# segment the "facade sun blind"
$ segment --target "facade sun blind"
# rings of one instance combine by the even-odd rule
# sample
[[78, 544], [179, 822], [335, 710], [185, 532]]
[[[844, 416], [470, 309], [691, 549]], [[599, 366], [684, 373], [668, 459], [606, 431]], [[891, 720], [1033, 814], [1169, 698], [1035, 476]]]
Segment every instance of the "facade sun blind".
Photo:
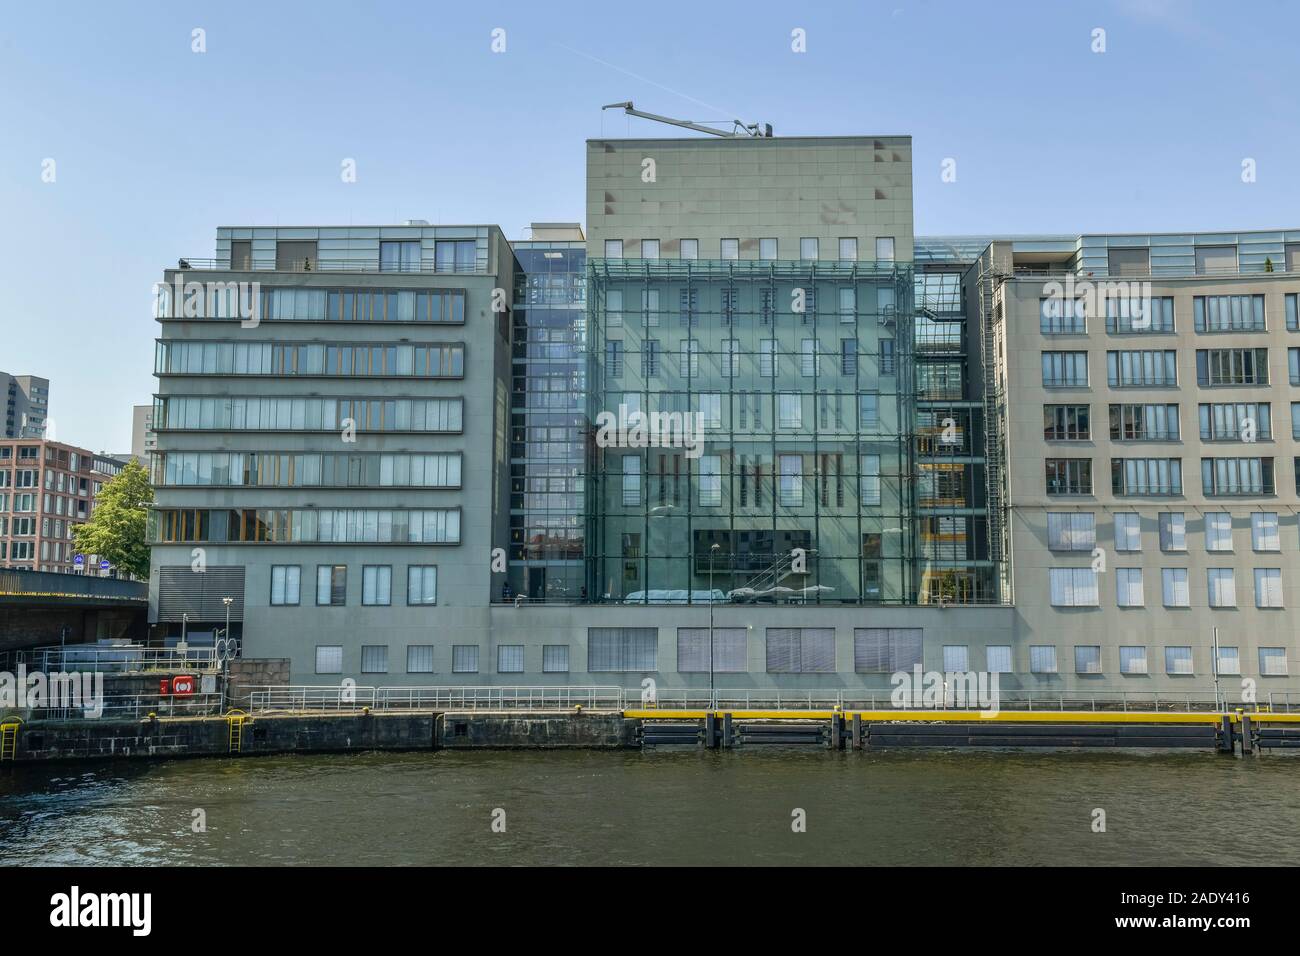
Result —
[[161, 567], [159, 573], [158, 608], [157, 622], [180, 622], [183, 615], [188, 614], [190, 622], [224, 621], [226, 613], [223, 597], [233, 598], [230, 608], [230, 621], [241, 621], [244, 604], [244, 567], [208, 567], [204, 572], [197, 572], [187, 566]]

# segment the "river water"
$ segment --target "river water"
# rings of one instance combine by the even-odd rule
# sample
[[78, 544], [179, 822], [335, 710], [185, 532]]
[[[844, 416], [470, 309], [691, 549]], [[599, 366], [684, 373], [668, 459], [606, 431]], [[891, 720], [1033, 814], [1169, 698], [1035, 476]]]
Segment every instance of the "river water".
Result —
[[[744, 751], [667, 750], [648, 752], [549, 751], [392, 753], [7, 766], [0, 770], [0, 865], [73, 864], [287, 865], [588, 864], [870, 864], [1247, 865], [1300, 863], [1300, 763], [1290, 757], [1236, 758], [1205, 753], [909, 751], [863, 753], [751, 748]], [[1105, 811], [1105, 832], [1094, 832], [1097, 809]], [[794, 833], [799, 809], [806, 828]]]

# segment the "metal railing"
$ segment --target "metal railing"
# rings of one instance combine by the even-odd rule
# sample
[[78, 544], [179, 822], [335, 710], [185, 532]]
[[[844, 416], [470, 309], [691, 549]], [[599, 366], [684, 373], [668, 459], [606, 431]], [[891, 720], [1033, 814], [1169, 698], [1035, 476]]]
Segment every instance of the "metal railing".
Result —
[[254, 713], [327, 711], [350, 712], [366, 708], [379, 711], [440, 710], [570, 710], [578, 706], [594, 710], [620, 710], [628, 692], [618, 686], [433, 686], [417, 687], [342, 685], [283, 685], [251, 688], [247, 695], [247, 708]]
[[102, 708], [97, 715], [88, 713], [85, 707], [38, 707], [20, 709], [31, 720], [138, 719], [142, 719], [152, 714], [160, 718], [171, 717], [192, 717], [214, 715], [220, 713], [221, 697], [220, 693], [196, 694], [180, 696], [165, 696], [156, 694], [106, 695], [102, 698]]
[[215, 671], [220, 667], [213, 647], [197, 647], [181, 652], [171, 649], [152, 649], [135, 646], [72, 645], [63, 648], [51, 647], [0, 653], [0, 670], [14, 673], [21, 664], [29, 672], [49, 673], [75, 671], [130, 673], [165, 671]]
[[253, 272], [326, 273], [338, 272], [357, 273], [426, 274], [460, 274], [464, 275], [483, 274], [477, 264], [471, 265], [463, 263], [449, 265], [433, 261], [423, 261], [417, 264], [407, 263], [392, 265], [381, 265], [378, 259], [300, 259], [289, 262], [270, 263], [263, 260], [231, 264], [228, 260], [208, 258], [186, 258], [178, 260], [178, 270]]

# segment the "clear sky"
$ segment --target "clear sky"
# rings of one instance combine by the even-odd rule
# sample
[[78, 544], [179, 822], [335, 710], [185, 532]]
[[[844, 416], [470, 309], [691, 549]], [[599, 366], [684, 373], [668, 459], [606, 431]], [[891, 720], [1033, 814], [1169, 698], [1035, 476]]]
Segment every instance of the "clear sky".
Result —
[[[154, 325], [149, 312], [151, 286], [179, 256], [212, 257], [217, 224], [369, 224], [418, 218], [447, 223], [497, 223], [514, 239], [530, 221], [583, 219], [584, 139], [604, 135], [674, 135], [671, 129], [599, 110], [603, 103], [633, 99], [641, 109], [697, 120], [769, 121], [779, 135], [908, 134], [913, 135], [917, 234], [1223, 230], [1300, 227], [1300, 5], [1290, 0], [1239, 3], [1166, 0], [979, 2], [920, 0], [521, 2], [133, 2], [9, 1], [0, 23], [0, 370], [49, 377], [56, 438], [98, 450], [128, 450], [131, 405], [151, 400]], [[339, 171], [345, 158], [357, 161], [357, 182], [344, 184]], [[1257, 181], [1242, 183], [1242, 160], [1256, 160]], [[941, 181], [941, 163], [956, 159], [956, 182]], [[794, 29], [806, 30], [806, 53], [791, 51]], [[505, 52], [491, 51], [493, 29], [505, 29]], [[195, 28], [205, 30], [206, 53], [192, 52]], [[1105, 53], [1093, 52], [1095, 28], [1105, 29]]]

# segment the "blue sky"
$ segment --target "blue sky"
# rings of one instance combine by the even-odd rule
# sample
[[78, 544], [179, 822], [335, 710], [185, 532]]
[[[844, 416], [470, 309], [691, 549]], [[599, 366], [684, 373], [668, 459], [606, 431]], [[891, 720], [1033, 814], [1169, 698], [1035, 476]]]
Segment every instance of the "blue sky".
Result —
[[[769, 121], [779, 134], [911, 134], [914, 138], [916, 228], [919, 234], [1246, 229], [1300, 227], [1300, 67], [1295, 48], [1300, 7], [1288, 0], [1258, 0], [1250, 5], [1164, 0], [1029, 3], [884, 0], [790, 2], [442, 3], [234, 2], [212, 3], [29, 3], [7, 5], [0, 27], [0, 370], [50, 377], [57, 438], [103, 451], [129, 448], [130, 405], [150, 400], [154, 326], [149, 314], [150, 285], [180, 256], [210, 257], [218, 224], [376, 223], [418, 218], [447, 223], [497, 222], [515, 239], [529, 221], [582, 219], [584, 139], [604, 135], [672, 135], [668, 129], [599, 110], [602, 103], [632, 99], [643, 109], [691, 119]], [[357, 160], [357, 182], [345, 185], [338, 174], [344, 158]], [[949, 156], [957, 161], [957, 182], [942, 183], [939, 166]], [[807, 53], [790, 51], [794, 28], [807, 31]], [[1257, 182], [1240, 181], [1244, 158], [1257, 161]], [[205, 29], [207, 53], [191, 52], [193, 29]], [[506, 52], [491, 52], [491, 31], [505, 29]], [[1093, 53], [1092, 30], [1105, 29], [1106, 52]], [[45, 159], [55, 159], [56, 180], [41, 182]]]

